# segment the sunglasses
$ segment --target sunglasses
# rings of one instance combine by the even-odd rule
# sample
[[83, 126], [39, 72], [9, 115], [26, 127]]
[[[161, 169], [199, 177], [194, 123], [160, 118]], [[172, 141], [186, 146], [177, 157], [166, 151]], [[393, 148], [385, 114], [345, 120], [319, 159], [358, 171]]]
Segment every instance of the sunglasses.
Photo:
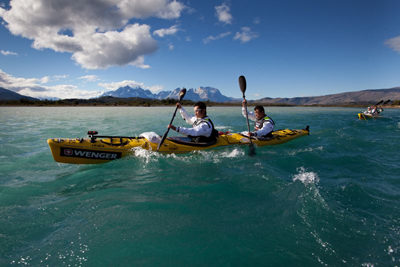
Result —
[[193, 111], [196, 113], [202, 111], [202, 109], [197, 109]]

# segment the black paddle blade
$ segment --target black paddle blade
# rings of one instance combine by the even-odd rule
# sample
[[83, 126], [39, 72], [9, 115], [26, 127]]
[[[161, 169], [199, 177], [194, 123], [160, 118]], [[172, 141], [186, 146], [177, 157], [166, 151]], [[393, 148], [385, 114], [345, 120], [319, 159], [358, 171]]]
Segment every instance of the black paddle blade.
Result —
[[379, 105], [385, 100], [383, 100], [379, 101], [379, 102], [375, 104], [375, 106]]
[[179, 102], [183, 99], [186, 93], [186, 88], [184, 88], [180, 91], [179, 96]]
[[247, 87], [246, 82], [246, 80], [244, 76], [243, 75], [239, 77], [239, 83], [240, 89], [242, 92], [244, 94], [246, 90], [246, 85]]
[[386, 101], [381, 105], [385, 105], [388, 104], [391, 100], [390, 99]]
[[252, 157], [256, 155], [256, 151], [254, 145], [251, 143], [250, 142], [249, 149], [249, 156]]

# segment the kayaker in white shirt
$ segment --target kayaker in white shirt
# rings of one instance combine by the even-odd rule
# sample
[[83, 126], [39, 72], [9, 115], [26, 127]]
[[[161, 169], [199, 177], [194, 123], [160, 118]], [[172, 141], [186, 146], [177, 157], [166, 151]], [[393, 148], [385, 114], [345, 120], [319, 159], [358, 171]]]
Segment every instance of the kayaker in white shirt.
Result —
[[273, 120], [265, 114], [265, 111], [263, 106], [257, 106], [254, 108], [254, 112], [248, 112], [246, 108], [245, 108], [247, 101], [243, 99], [242, 106], [242, 113], [244, 117], [246, 117], [246, 113], [248, 113], [248, 117], [250, 120], [255, 121], [255, 125], [254, 130], [253, 132], [246, 132], [246, 135], [250, 136], [261, 137], [265, 137], [269, 134], [274, 130], [274, 126], [275, 124]]
[[[182, 106], [180, 103], [175, 104], [178, 108], [182, 117], [187, 123], [192, 125], [192, 128], [180, 127], [176, 127], [170, 123], [167, 127], [181, 134], [191, 137], [196, 140], [193, 140], [199, 142], [204, 142], [213, 141], [218, 136], [218, 132], [215, 129], [212, 121], [207, 115], [206, 107], [205, 103], [201, 102], [197, 102], [194, 106], [194, 110], [195, 116], [190, 116]], [[201, 138], [194, 138], [199, 137]]]

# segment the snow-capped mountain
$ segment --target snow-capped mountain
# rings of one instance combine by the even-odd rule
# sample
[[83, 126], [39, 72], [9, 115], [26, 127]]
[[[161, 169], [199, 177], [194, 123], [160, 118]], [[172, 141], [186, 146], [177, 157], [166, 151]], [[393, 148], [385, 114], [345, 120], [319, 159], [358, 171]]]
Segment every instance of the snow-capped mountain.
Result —
[[101, 97], [108, 96], [116, 97], [121, 98], [128, 98], [132, 97], [147, 98], [154, 99], [155, 95], [150, 92], [152, 91], [148, 90], [145, 90], [140, 87], [132, 88], [128, 86], [124, 86], [126, 87], [121, 87], [114, 91], [109, 91], [104, 93]]
[[[162, 91], [156, 94], [151, 93], [151, 91], [143, 89], [139, 87], [133, 88], [126, 86], [127, 87], [122, 87], [114, 91], [108, 91], [101, 96], [110, 96], [122, 98], [137, 97], [144, 98], [157, 99], [161, 100], [170, 98], [171, 99], [178, 99], [181, 88], [177, 88], [172, 91]], [[222, 95], [218, 89], [210, 87], [200, 87], [197, 89], [188, 89], [184, 98], [185, 100], [198, 101], [206, 101], [208, 100], [214, 102], [226, 102], [233, 101], [236, 99]]]

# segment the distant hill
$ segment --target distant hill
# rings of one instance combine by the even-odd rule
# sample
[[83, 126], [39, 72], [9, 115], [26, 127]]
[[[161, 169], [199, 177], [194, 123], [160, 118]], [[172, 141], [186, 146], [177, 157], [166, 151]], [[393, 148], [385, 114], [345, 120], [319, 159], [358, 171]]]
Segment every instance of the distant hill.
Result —
[[17, 100], [23, 99], [33, 101], [38, 101], [39, 99], [34, 98], [18, 94], [18, 93], [5, 89], [0, 87], [0, 101], [4, 101]]
[[[164, 91], [154, 94], [149, 90], [145, 90], [140, 87], [132, 88], [128, 86], [124, 86], [126, 87], [121, 87], [114, 91], [110, 91], [106, 92], [99, 97], [104, 97], [109, 96], [121, 98], [130, 98], [135, 97], [161, 100], [166, 99], [178, 99], [178, 96], [181, 89], [177, 88], [172, 91]], [[198, 101], [224, 102], [239, 101], [233, 98], [222, 95], [218, 89], [210, 87], [200, 87], [197, 89], [191, 89], [187, 90], [184, 100]]]
[[308, 97], [281, 98], [264, 98], [249, 102], [254, 102], [266, 104], [276, 104], [299, 105], [334, 105], [357, 104], [368, 104], [377, 102], [381, 100], [391, 99], [392, 100], [400, 100], [400, 87], [394, 87], [396, 88], [384, 89], [365, 90], [361, 91], [341, 93], [322, 96]]

